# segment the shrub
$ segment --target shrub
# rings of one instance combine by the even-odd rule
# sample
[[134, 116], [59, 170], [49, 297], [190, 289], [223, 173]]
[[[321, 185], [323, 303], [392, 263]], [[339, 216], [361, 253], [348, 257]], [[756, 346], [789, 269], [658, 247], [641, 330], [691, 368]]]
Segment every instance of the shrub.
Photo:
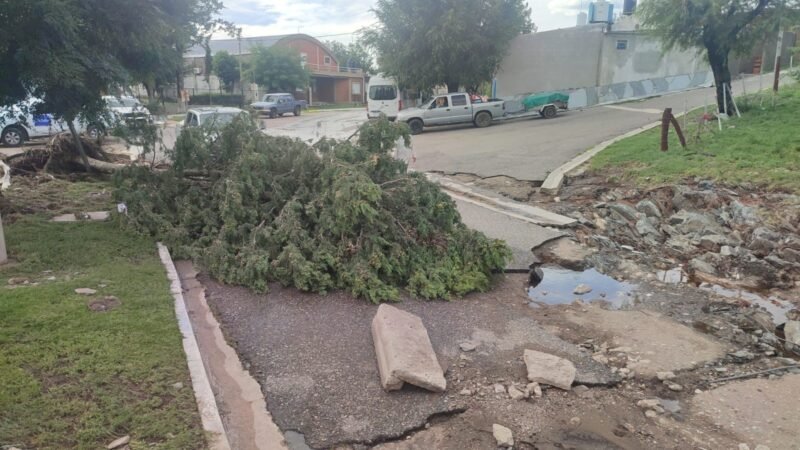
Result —
[[173, 167], [160, 173], [139, 166], [116, 175], [116, 198], [128, 204], [127, 224], [166, 242], [179, 257], [192, 257], [220, 281], [266, 291], [271, 280], [306, 291], [323, 293], [340, 288], [374, 302], [398, 299], [400, 288], [424, 298], [450, 298], [489, 288], [493, 271], [503, 269], [511, 254], [506, 244], [469, 229], [462, 223], [453, 201], [420, 173], [408, 173], [405, 163], [391, 157], [397, 139], [409, 139], [407, 126], [382, 120], [361, 127], [357, 142], [324, 140], [312, 147], [298, 140], [263, 135], [249, 118], [240, 118], [221, 130], [185, 129], [172, 152]]

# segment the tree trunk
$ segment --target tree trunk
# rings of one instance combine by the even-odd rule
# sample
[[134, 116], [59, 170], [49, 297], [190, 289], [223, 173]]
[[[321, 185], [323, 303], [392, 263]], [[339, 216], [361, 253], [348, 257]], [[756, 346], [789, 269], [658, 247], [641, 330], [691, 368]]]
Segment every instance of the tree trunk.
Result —
[[716, 97], [717, 103], [720, 113], [731, 115], [735, 113], [730, 91], [726, 94], [724, 91], [726, 85], [730, 88], [731, 80], [731, 76], [728, 64], [729, 49], [713, 49], [708, 48], [708, 58], [714, 77], [714, 82], [716, 89]]
[[79, 135], [76, 130], [74, 123], [74, 119], [68, 119], [67, 122], [70, 131], [72, 135], [84, 166], [87, 172], [91, 172], [91, 166]]

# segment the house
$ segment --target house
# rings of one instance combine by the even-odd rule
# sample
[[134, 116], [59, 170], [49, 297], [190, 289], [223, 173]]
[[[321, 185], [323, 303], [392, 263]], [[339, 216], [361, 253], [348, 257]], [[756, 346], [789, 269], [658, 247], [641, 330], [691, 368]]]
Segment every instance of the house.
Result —
[[[311, 104], [364, 103], [365, 74], [360, 68], [348, 67], [347, 61], [340, 62], [326, 46], [314, 37], [304, 34], [210, 40], [210, 47], [212, 55], [224, 50], [233, 56], [247, 60], [256, 46], [269, 47], [282, 46], [294, 49], [299, 53], [304, 64], [311, 74], [311, 82], [309, 87], [301, 92], [294, 93], [296, 97], [304, 98]], [[194, 46], [185, 53], [184, 58], [186, 65], [191, 68], [191, 74], [186, 77], [184, 85], [187, 89], [196, 90], [195, 95], [210, 90], [219, 91], [219, 81], [212, 75], [208, 77], [209, 81], [205, 83], [205, 49], [201, 46]], [[257, 85], [245, 89], [250, 99], [266, 92], [259, 92]]]

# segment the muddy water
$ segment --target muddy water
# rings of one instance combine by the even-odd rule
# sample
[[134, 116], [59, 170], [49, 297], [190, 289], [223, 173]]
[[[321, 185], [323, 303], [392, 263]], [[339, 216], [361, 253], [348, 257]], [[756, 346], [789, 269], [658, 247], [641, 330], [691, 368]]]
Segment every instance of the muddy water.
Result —
[[[530, 305], [534, 307], [545, 305], [552, 305], [569, 304], [578, 299], [587, 302], [606, 302], [613, 308], [617, 309], [633, 305], [635, 301], [635, 291], [637, 286], [630, 283], [618, 281], [593, 269], [579, 272], [553, 267], [542, 267], [543, 278], [539, 285], [528, 287], [528, 295], [531, 300]], [[581, 284], [585, 284], [592, 288], [591, 292], [582, 295], [578, 295], [574, 293], [576, 287]]]
[[[732, 289], [721, 286], [708, 283], [693, 283], [700, 289], [731, 299], [742, 300], [754, 305], [759, 306], [771, 315], [774, 323], [778, 326], [786, 321], [786, 313], [794, 307], [791, 303], [775, 295], [764, 296], [756, 293], [739, 289]], [[692, 283], [691, 278], [679, 267], [673, 269], [655, 272], [658, 280], [667, 284], [677, 284]]]
[[706, 283], [699, 284], [700, 289], [706, 290], [727, 298], [743, 300], [755, 305], [759, 306], [771, 315], [774, 322], [777, 326], [786, 322], [786, 313], [792, 309], [793, 305], [789, 302], [774, 295], [765, 298], [757, 294], [751, 292], [740, 290], [730, 289], [719, 286]]

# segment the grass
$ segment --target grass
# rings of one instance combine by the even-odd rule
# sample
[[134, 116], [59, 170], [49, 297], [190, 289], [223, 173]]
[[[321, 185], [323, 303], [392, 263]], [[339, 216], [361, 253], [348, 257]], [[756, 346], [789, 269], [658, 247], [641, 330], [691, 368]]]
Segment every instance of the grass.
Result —
[[646, 186], [680, 182], [688, 178], [709, 179], [729, 185], [749, 185], [800, 193], [800, 132], [800, 86], [783, 87], [773, 106], [771, 94], [754, 95], [737, 99], [742, 113], [742, 119], [733, 118], [723, 123], [723, 131], [719, 131], [716, 119], [701, 128], [697, 122], [703, 110], [692, 111], [689, 116], [686, 133], [689, 144], [687, 149], [682, 149], [674, 132], [670, 131], [670, 151], [660, 152], [660, 127], [621, 141], [609, 147], [591, 161], [591, 169], [614, 172], [621, 171], [621, 178]]
[[[123, 231], [114, 222], [65, 224], [48, 222], [42, 210], [19, 217], [4, 228], [12, 263], [0, 269], [0, 437], [0, 446], [45, 449], [101, 449], [116, 438], [130, 434], [132, 448], [195, 449], [206, 447], [175, 316], [167, 278], [151, 240]], [[72, 183], [70, 188], [52, 195], [52, 201], [78, 201], [88, 192], [96, 192], [103, 183]], [[105, 312], [90, 312], [87, 302], [108, 295], [116, 296], [121, 303], [118, 308]], [[77, 295], [74, 290], [82, 287], [97, 289], [97, 295], [89, 297]], [[10, 278], [27, 280], [29, 284], [8, 284]]]

